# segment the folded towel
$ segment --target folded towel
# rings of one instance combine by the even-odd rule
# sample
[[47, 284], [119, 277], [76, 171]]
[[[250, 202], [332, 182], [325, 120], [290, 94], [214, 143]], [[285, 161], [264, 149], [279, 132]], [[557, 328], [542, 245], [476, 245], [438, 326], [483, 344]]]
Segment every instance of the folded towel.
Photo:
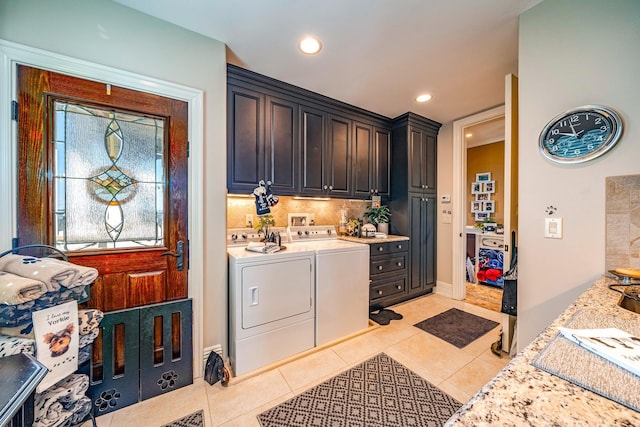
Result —
[[99, 324], [104, 317], [104, 313], [97, 309], [82, 309], [78, 311], [79, 323], [79, 335], [87, 335], [99, 326]]
[[32, 312], [54, 306], [74, 299], [83, 302], [89, 300], [89, 286], [70, 288], [63, 288], [54, 292], [47, 292], [38, 299], [15, 305], [8, 305], [0, 304], [0, 327], [16, 327], [20, 325], [24, 325], [32, 321]]
[[97, 337], [99, 333], [99, 329], [97, 328], [96, 328], [86, 335], [79, 335], [79, 344], [78, 344], [80, 348], [83, 347], [87, 346], [93, 343], [93, 342]]
[[47, 287], [48, 291], [57, 291], [62, 286], [70, 288], [91, 284], [98, 276], [97, 269], [77, 265], [52, 258], [37, 258], [29, 256], [25, 256], [10, 254], [0, 258], [0, 271], [6, 271], [26, 278], [35, 279], [45, 283]]
[[47, 286], [41, 281], [23, 277], [10, 273], [4, 271], [0, 271], [0, 303], [10, 305], [15, 305], [33, 300], [38, 298], [47, 292]]
[[35, 343], [34, 339], [15, 337], [3, 335], [0, 335], [0, 357], [4, 357], [13, 355], [21, 353], [26, 353], [32, 356], [35, 356]]
[[13, 327], [0, 327], [0, 335], [4, 335], [16, 337], [34, 339], [33, 324], [31, 320], [29, 322], [24, 324]]
[[273, 253], [279, 251], [281, 248], [277, 244], [272, 242], [262, 243], [254, 242], [250, 242], [246, 248], [247, 250], [260, 253]]
[[[86, 402], [87, 398], [85, 394], [88, 388], [89, 382], [88, 376], [83, 374], [72, 374], [55, 384], [42, 393], [36, 394], [34, 405], [34, 427], [54, 427], [72, 424], [67, 421], [77, 417], [80, 413], [86, 410]], [[83, 417], [89, 412], [85, 412]]]

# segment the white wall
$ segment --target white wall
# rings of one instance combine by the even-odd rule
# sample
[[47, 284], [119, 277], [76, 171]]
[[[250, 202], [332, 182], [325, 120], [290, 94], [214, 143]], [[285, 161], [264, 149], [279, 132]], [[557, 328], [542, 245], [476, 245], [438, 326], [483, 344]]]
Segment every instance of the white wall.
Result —
[[452, 289], [453, 277], [452, 278], [453, 227], [453, 223], [443, 224], [443, 210], [452, 211], [454, 202], [442, 203], [440, 201], [442, 195], [446, 195], [453, 196], [453, 122], [448, 122], [441, 127], [438, 136], [437, 169], [437, 174], [438, 202], [436, 214], [437, 218], [437, 262], [436, 269], [438, 286], [443, 287], [448, 290]]
[[[224, 44], [140, 13], [110, 1], [68, 0], [45, 1], [31, 0], [1, 0], [0, 5], [0, 38], [13, 42], [183, 85], [204, 91], [204, 117], [205, 159], [190, 159], [204, 162], [204, 278], [204, 348], [226, 343], [226, 245], [225, 241], [226, 201], [226, 118], [226, 65]], [[3, 241], [11, 236], [2, 236]]]
[[[640, 173], [640, 167], [640, 2], [636, 0], [546, 0], [520, 16], [519, 66], [520, 115], [519, 140], [519, 215], [518, 344], [522, 349], [580, 294], [605, 272], [605, 177]], [[545, 124], [558, 113], [585, 104], [603, 104], [616, 109], [623, 118], [625, 129], [621, 142], [604, 157], [580, 165], [558, 165], [545, 160], [538, 151], [538, 136]], [[543, 223], [549, 204], [558, 208], [556, 216], [564, 218], [564, 238], [560, 240], [544, 239]]]

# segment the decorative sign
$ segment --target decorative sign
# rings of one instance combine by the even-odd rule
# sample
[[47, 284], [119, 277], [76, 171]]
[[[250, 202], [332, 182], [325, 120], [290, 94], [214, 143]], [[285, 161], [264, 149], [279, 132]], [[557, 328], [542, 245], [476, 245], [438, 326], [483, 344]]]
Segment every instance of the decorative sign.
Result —
[[36, 392], [40, 393], [77, 370], [78, 366], [79, 337], [78, 330], [78, 312], [77, 301], [72, 301], [52, 307], [34, 312], [32, 314], [36, 347], [37, 358], [49, 371], [38, 387]]

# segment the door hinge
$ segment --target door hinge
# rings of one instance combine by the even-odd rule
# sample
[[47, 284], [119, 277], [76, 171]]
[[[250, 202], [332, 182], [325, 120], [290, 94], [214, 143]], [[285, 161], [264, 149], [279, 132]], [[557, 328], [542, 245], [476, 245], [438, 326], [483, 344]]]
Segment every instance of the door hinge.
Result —
[[509, 245], [504, 245], [504, 249], [507, 253], [509, 250]]
[[187, 141], [187, 158], [191, 157], [190, 156], [190, 141]]
[[11, 114], [12, 120], [17, 122], [18, 120], [18, 102], [14, 100], [12, 100], [11, 107]]

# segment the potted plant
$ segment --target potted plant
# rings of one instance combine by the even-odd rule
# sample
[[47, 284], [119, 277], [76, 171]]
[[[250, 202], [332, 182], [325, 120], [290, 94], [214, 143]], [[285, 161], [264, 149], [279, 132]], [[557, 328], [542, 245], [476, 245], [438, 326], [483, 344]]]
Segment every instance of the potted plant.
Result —
[[367, 208], [363, 215], [371, 223], [376, 226], [378, 231], [383, 233], [388, 234], [388, 223], [391, 215], [390, 210], [387, 206], [382, 205], [377, 207], [371, 206]]

